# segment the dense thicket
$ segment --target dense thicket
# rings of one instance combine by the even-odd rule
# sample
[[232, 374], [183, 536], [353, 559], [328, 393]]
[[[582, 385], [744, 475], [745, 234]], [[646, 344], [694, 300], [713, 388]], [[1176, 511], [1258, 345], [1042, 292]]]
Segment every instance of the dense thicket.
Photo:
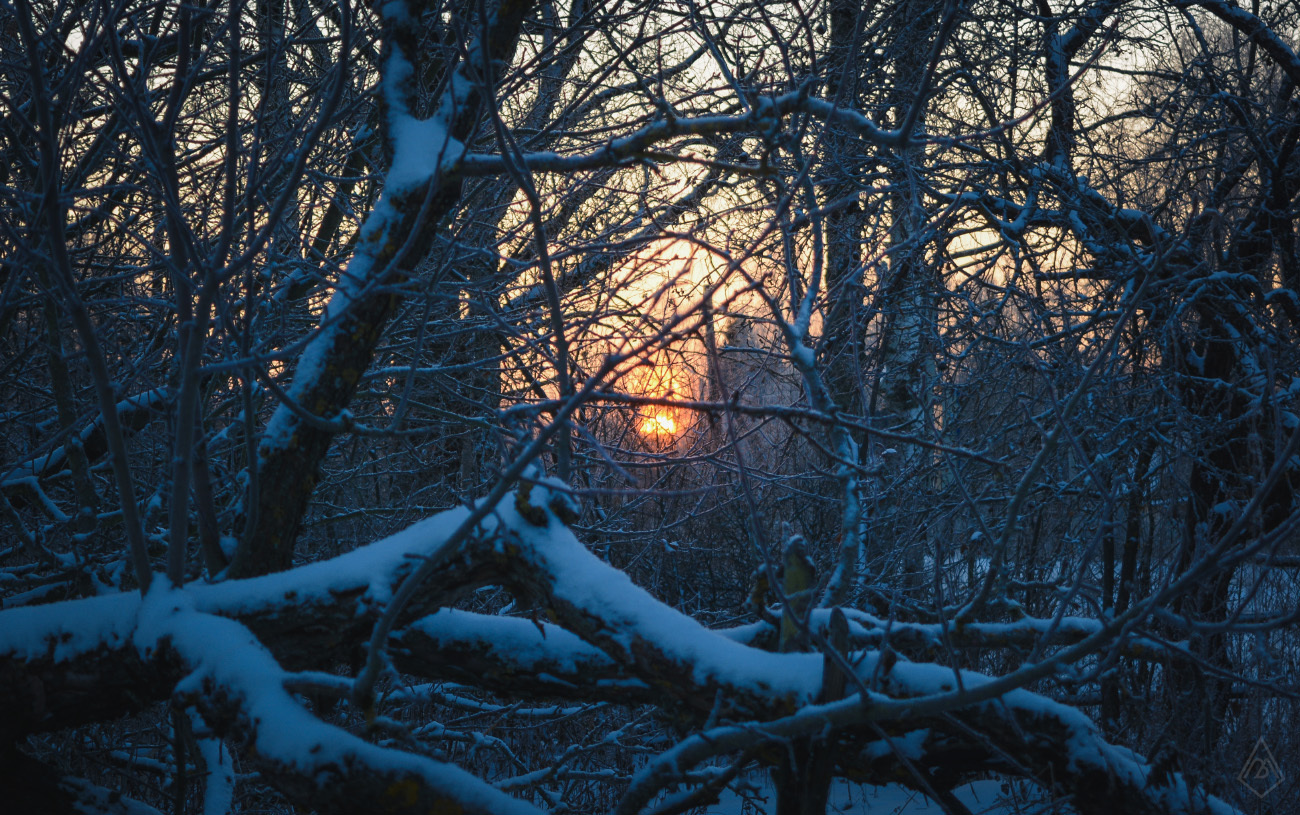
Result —
[[730, 787], [764, 812], [822, 813], [831, 778], [910, 786], [959, 814], [961, 784], [990, 777], [1028, 781], [1039, 798], [1078, 812], [1287, 811], [1296, 738], [1300, 395], [1300, 106], [1295, 4], [1217, 0], [678, 2], [208, 0], [2, 0], [0, 25], [0, 791], [31, 811], [597, 811], [686, 812]]

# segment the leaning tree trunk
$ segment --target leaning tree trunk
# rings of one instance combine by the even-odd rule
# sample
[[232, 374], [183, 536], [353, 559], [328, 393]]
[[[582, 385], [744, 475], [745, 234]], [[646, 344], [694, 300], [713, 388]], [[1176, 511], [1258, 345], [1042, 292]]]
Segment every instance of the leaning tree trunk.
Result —
[[[392, 289], [407, 279], [432, 242], [439, 224], [455, 209], [461, 198], [461, 181], [453, 166], [440, 165], [439, 170], [415, 184], [385, 191], [380, 204], [366, 221], [355, 255], [318, 331], [305, 352], [289, 394], [296, 406], [280, 405], [270, 421], [254, 462], [259, 490], [246, 499], [246, 525], [230, 568], [230, 576], [250, 576], [285, 569], [292, 561], [294, 542], [320, 469], [334, 436], [347, 426], [342, 419], [373, 356], [398, 300]], [[452, 70], [467, 74], [459, 97], [450, 90], [436, 116], [446, 116], [444, 145], [405, 145], [406, 150], [447, 150], [470, 139], [482, 116], [482, 85], [467, 78], [485, 66], [462, 64]], [[485, 31], [485, 39], [470, 51], [491, 67], [510, 64], [528, 3], [523, 0], [504, 0]], [[387, 21], [386, 50], [389, 59], [420, 66], [418, 16], [406, 9]], [[397, 98], [388, 100], [393, 115], [412, 108], [413, 89], [408, 77]], [[304, 411], [318, 418], [313, 421], [303, 416]]]

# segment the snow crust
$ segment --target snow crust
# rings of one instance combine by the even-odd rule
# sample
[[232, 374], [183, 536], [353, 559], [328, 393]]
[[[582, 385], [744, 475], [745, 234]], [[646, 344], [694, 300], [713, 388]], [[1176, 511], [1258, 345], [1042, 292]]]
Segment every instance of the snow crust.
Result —
[[446, 121], [438, 115], [422, 121], [408, 114], [393, 119], [390, 123], [390, 131], [393, 140], [394, 154], [392, 166], [386, 176], [387, 189], [397, 192], [414, 188], [453, 166], [465, 152], [465, 146], [450, 135]]
[[165, 643], [176, 650], [194, 671], [176, 686], [176, 695], [201, 694], [215, 686], [239, 698], [240, 709], [255, 729], [252, 747], [261, 758], [323, 781], [330, 775], [360, 763], [373, 770], [421, 777], [433, 788], [457, 800], [465, 808], [504, 815], [537, 815], [541, 810], [497, 790], [480, 779], [452, 765], [373, 745], [342, 729], [321, 721], [294, 698], [284, 685], [289, 677], [249, 630], [236, 621], [200, 612], [189, 593], [163, 586], [146, 596], [134, 642], [144, 656]]
[[[548, 514], [549, 525], [541, 529], [522, 519], [514, 506], [504, 503], [499, 509], [503, 524], [517, 535], [519, 543], [530, 548], [530, 559], [537, 563], [554, 595], [603, 622], [603, 634], [622, 649], [624, 658], [633, 658], [637, 641], [648, 641], [679, 665], [691, 671], [694, 682], [702, 684], [719, 682], [757, 694], [773, 694], [804, 702], [812, 701], [821, 688], [822, 658], [819, 654], [773, 654], [716, 634], [697, 621], [666, 606], [630, 580], [627, 574], [596, 558], [580, 544], [569, 529]], [[549, 503], [547, 486], [539, 485], [529, 495], [534, 504]]]
[[518, 618], [496, 617], [448, 609], [443, 609], [411, 624], [408, 629], [417, 630], [439, 643], [462, 643], [488, 647], [489, 653], [514, 663], [525, 665], [546, 664], [571, 673], [576, 672], [581, 664], [610, 662], [608, 655], [567, 630], [554, 625]]
[[[331, 594], [365, 589], [364, 603], [386, 604], [399, 577], [412, 567], [412, 558], [435, 554], [468, 511], [462, 507], [425, 519], [387, 538], [332, 559], [298, 567], [290, 571], [243, 580], [211, 584], [192, 584], [185, 589], [197, 610], [212, 614], [237, 615], [272, 609], [293, 602], [330, 599]], [[0, 611], [0, 655], [26, 660], [49, 656], [55, 664], [88, 654], [102, 647], [116, 648], [131, 641], [136, 629], [146, 621], [139, 593], [125, 592], [44, 605], [23, 607]]]
[[21, 607], [0, 611], [0, 657], [8, 656], [21, 660], [33, 660], [48, 656], [55, 664], [105, 648], [114, 649], [130, 642], [138, 616], [140, 597], [137, 593], [105, 594], [75, 601]]

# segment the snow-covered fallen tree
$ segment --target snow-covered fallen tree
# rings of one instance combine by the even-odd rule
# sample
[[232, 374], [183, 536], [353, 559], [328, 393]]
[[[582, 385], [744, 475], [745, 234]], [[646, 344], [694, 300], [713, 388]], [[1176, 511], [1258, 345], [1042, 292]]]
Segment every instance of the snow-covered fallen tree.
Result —
[[[451, 535], [472, 510], [448, 511], [346, 555], [258, 578], [172, 588], [161, 581], [146, 595], [123, 593], [0, 612], [0, 694], [15, 703], [0, 735], [8, 744], [27, 735], [120, 718], [161, 700], [194, 714], [293, 804], [324, 812], [349, 811], [507, 813], [539, 810], [452, 765], [372, 741], [319, 717], [301, 694], [320, 691], [349, 700], [358, 694], [357, 678], [323, 673], [361, 648], [416, 564], [436, 560], [438, 567], [406, 605], [384, 650], [394, 669], [415, 678], [449, 681], [519, 699], [558, 699], [660, 708], [688, 735], [646, 762], [627, 787], [618, 812], [658, 811], [661, 794], [695, 779], [695, 771], [725, 761], [769, 763], [791, 741], [813, 738], [825, 744], [832, 773], [867, 782], [894, 782], [946, 790], [979, 773], [995, 772], [1031, 778], [1082, 812], [1229, 812], [1233, 809], [1188, 785], [1178, 773], [1159, 773], [1133, 752], [1107, 743], [1089, 717], [1019, 686], [1053, 672], [1054, 657], [1001, 679], [912, 660], [888, 650], [850, 648], [833, 660], [820, 653], [779, 653], [749, 644], [756, 631], [713, 631], [656, 600], [584, 547], [553, 511], [553, 486], [538, 484], [510, 495], [459, 541]], [[451, 609], [457, 597], [484, 585], [503, 585], [548, 621]], [[852, 666], [841, 698], [825, 699], [827, 676]], [[874, 621], [855, 613], [854, 638], [870, 638]], [[367, 713], [383, 715], [382, 693]], [[64, 794], [76, 795], [75, 781], [63, 781]]]

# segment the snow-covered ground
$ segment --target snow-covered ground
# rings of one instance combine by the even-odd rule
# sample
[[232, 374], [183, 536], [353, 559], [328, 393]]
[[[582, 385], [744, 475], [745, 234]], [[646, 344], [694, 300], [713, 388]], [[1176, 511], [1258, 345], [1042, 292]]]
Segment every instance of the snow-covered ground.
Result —
[[[828, 812], [846, 815], [943, 815], [943, 809], [935, 802], [900, 785], [866, 786], [838, 780], [831, 791]], [[988, 780], [973, 782], [955, 789], [955, 796], [976, 815], [1017, 815], [1038, 812], [1041, 808], [1030, 805], [1003, 791], [1003, 781]], [[747, 799], [729, 789], [718, 803], [701, 810], [704, 815], [771, 815], [775, 810], [775, 801], [770, 785], [755, 783], [756, 790]]]

